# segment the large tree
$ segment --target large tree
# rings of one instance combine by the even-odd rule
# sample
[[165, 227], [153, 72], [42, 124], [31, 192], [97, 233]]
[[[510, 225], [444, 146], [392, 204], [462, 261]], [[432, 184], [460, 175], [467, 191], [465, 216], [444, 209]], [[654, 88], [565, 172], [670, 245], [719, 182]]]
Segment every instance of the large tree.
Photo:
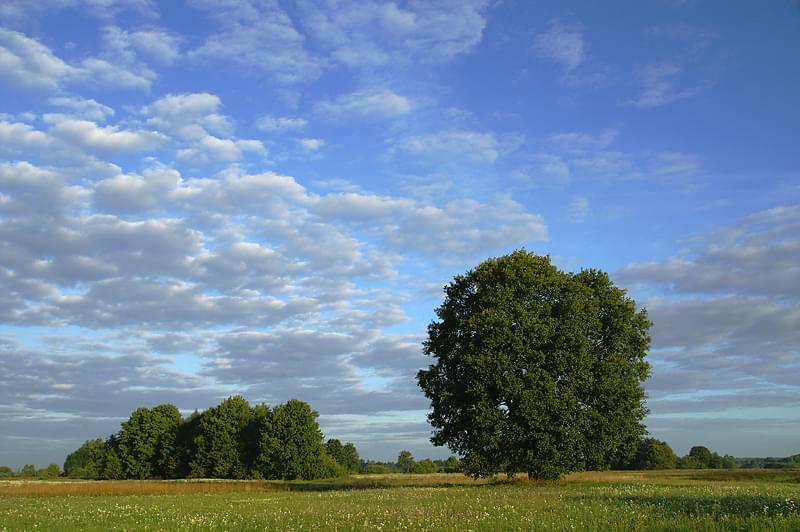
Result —
[[435, 430], [431, 441], [463, 456], [464, 471], [475, 476], [487, 476], [503, 470], [510, 475], [522, 470], [532, 478], [556, 478], [562, 473], [575, 470], [607, 468], [611, 463], [631, 456], [644, 430], [641, 421], [646, 413], [642, 383], [648, 376], [649, 366], [645, 359], [650, 341], [648, 331], [651, 324], [644, 310], [637, 311], [634, 301], [612, 283], [606, 273], [589, 269], [576, 274], [559, 271], [548, 259], [522, 250], [486, 261], [464, 275], [457, 275], [445, 289], [445, 300], [436, 311], [438, 319], [430, 324], [424, 350], [436, 362], [418, 373], [418, 383], [432, 404], [428, 418]]

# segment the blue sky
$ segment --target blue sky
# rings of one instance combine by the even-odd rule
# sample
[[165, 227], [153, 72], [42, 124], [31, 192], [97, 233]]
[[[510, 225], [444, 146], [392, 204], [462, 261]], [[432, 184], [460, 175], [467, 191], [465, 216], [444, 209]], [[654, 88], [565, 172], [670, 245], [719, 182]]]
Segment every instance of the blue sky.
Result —
[[649, 310], [654, 324], [647, 426], [681, 454], [697, 443], [738, 457], [800, 453], [800, 152], [797, 148], [800, 119], [800, 6], [794, 1], [498, 1], [391, 2], [230, 0], [6, 0], [0, 7], [0, 386], [0, 464], [59, 462], [86, 439], [107, 436], [137, 407], [172, 402], [185, 412], [214, 405], [232, 393], [273, 404], [295, 397], [311, 402], [327, 435], [354, 442], [366, 458], [393, 459], [404, 448], [423, 458], [449, 454], [428, 444], [427, 403], [415, 384], [415, 371], [429, 363], [419, 347], [447, 280], [486, 259], [521, 247], [550, 256], [562, 269], [602, 268]]

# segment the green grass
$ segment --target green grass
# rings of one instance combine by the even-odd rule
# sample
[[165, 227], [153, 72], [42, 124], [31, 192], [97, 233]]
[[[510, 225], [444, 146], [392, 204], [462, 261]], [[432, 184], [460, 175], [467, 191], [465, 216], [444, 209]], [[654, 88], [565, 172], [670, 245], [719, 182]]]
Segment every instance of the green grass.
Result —
[[360, 477], [345, 480], [283, 483], [231, 482], [122, 482], [0, 483], [0, 530], [461, 530], [800, 530], [800, 472], [749, 471], [715, 471], [625, 472], [585, 473], [572, 475], [558, 482], [501, 481], [476, 482], [459, 475]]

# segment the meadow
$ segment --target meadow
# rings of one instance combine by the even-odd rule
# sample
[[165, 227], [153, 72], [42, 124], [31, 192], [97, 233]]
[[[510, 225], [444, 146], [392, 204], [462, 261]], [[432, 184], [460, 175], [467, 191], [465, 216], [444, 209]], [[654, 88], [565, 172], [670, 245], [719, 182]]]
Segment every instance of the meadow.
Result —
[[526, 479], [478, 481], [456, 474], [363, 476], [327, 481], [289, 482], [267, 481], [13, 481], [0, 482], [0, 530], [440, 530], [800, 530], [800, 471], [750, 470], [675, 470], [652, 472], [595, 472], [571, 474], [558, 481], [533, 482]]

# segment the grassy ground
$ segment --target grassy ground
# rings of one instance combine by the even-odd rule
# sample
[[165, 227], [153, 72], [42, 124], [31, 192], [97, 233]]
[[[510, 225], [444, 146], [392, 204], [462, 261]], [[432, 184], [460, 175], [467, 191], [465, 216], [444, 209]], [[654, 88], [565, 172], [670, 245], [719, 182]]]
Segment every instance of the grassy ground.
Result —
[[558, 482], [500, 481], [473, 481], [460, 475], [397, 475], [314, 482], [223, 482], [219, 481], [115, 482], [0, 482], [0, 530], [388, 530], [800, 530], [800, 471], [742, 471], [607, 472], [573, 474]]

